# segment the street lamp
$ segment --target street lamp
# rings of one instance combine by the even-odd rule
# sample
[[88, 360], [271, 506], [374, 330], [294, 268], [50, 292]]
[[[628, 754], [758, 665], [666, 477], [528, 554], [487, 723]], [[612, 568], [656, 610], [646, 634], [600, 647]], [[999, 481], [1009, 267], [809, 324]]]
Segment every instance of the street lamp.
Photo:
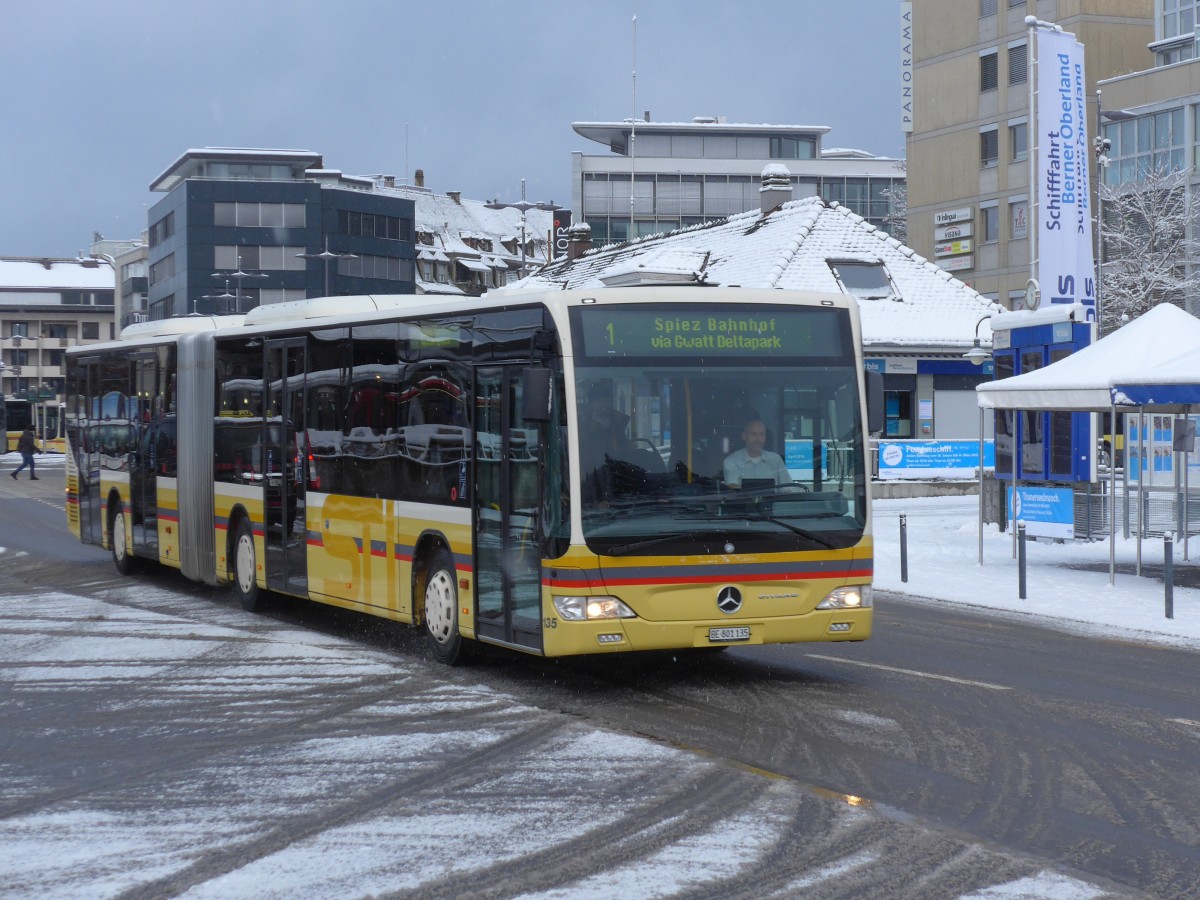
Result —
[[536, 208], [538, 204], [526, 201], [526, 181], [521, 179], [521, 201], [510, 206], [519, 210], [521, 214], [520, 225], [520, 246], [521, 252], [520, 275], [523, 279], [526, 274], [526, 237], [527, 233], [526, 222], [526, 214], [529, 209]]
[[[268, 278], [267, 274], [260, 272], [247, 272], [242, 270], [242, 258], [239, 253], [236, 257], [236, 270], [227, 272], [212, 272], [212, 277], [225, 279], [226, 285], [226, 295], [228, 295], [228, 283], [231, 278], [236, 281], [236, 290], [235, 301], [232, 312], [236, 313], [241, 311], [241, 302], [243, 298], [242, 283], [243, 278]], [[225, 295], [205, 295], [200, 299], [211, 299]]]
[[1102, 298], [1101, 294], [1103, 275], [1104, 254], [1103, 231], [1103, 195], [1105, 171], [1110, 163], [1108, 153], [1111, 149], [1111, 141], [1101, 135], [1100, 130], [1104, 121], [1125, 121], [1138, 118], [1136, 114], [1125, 110], [1103, 110], [1101, 100], [1101, 92], [1098, 88], [1096, 92], [1097, 106], [1097, 133], [1094, 139], [1097, 167], [1096, 205], [1097, 215], [1096, 223], [1097, 241], [1095, 294], [1097, 328], [1096, 333], [1097, 339], [1103, 336], [1102, 323]]
[[[216, 301], [220, 301], [220, 307], [222, 312], [229, 313], [232, 306], [232, 312], [237, 312], [237, 302], [239, 298], [235, 295], [229, 292], [229, 279], [226, 277], [224, 293], [217, 295], [202, 295], [201, 299]], [[233, 301], [232, 305], [229, 301]]]
[[329, 296], [329, 265], [331, 260], [354, 259], [359, 257], [355, 254], [347, 252], [337, 252], [329, 250], [329, 236], [324, 235], [324, 249], [320, 252], [308, 252], [296, 254], [297, 258], [312, 259], [318, 259], [323, 262], [324, 274], [324, 296]]
[[983, 348], [979, 336], [979, 326], [985, 321], [990, 321], [993, 315], [989, 313], [978, 320], [975, 327], [975, 335], [972, 348], [963, 354], [963, 358], [968, 360], [975, 365], [980, 366], [992, 356], [991, 352]]

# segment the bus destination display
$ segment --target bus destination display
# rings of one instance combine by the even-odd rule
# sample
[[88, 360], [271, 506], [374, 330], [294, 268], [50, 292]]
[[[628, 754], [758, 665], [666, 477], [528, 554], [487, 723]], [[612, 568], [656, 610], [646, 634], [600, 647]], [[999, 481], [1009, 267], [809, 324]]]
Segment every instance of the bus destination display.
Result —
[[592, 357], [632, 356], [641, 357], [676, 356], [825, 356], [843, 353], [842, 315], [835, 309], [813, 308], [794, 309], [751, 307], [712, 309], [649, 309], [642, 307], [609, 306], [579, 310], [584, 355]]

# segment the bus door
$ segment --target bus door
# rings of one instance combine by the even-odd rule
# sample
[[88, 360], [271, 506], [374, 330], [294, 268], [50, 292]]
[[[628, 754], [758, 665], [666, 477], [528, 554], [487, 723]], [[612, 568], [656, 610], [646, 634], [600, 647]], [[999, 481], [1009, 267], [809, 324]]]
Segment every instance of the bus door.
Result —
[[155, 355], [135, 356], [133, 361], [135, 395], [139, 405], [131, 411], [131, 419], [134, 423], [135, 450], [130, 468], [130, 500], [132, 527], [132, 539], [135, 552], [152, 557], [158, 556], [157, 478], [161, 468], [157, 459], [158, 443], [157, 439], [158, 423], [153, 416], [153, 405], [158, 387], [158, 361]]
[[307, 537], [304, 470], [307, 462], [302, 440], [305, 433], [304, 412], [304, 376], [306, 365], [305, 339], [270, 340], [266, 344], [266, 401], [259, 464], [263, 476], [265, 529], [264, 536], [268, 588], [300, 596], [307, 595]]
[[540, 488], [538, 474], [540, 431], [536, 423], [525, 423], [521, 417], [522, 366], [485, 368], [477, 371], [475, 429], [475, 548], [476, 628], [480, 637], [535, 650], [543, 648], [541, 624], [541, 566], [539, 536]]
[[79, 359], [77, 388], [80, 407], [77, 411], [77, 432], [73, 437], [74, 462], [77, 471], [80, 535], [83, 542], [101, 545], [103, 526], [100, 492], [101, 387], [98, 356]]

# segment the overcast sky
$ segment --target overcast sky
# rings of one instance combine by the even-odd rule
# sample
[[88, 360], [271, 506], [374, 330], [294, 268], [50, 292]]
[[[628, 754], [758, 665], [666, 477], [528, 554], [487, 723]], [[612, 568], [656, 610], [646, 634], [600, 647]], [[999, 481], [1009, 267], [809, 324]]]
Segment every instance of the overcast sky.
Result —
[[659, 121], [689, 121], [697, 115], [723, 115], [733, 122], [831, 126], [825, 146], [852, 147], [891, 157], [904, 154], [897, 109], [898, 5], [894, 0], [766, 0], [649, 0], [600, 3], [368, 0], [270, 2], [211, 0], [201, 3], [52, 0], [5, 3], [0, 43], [3, 126], [0, 130], [0, 256], [72, 256], [89, 245], [94, 230], [110, 238], [133, 238], [146, 228], [146, 209], [160, 198], [147, 185], [187, 149], [210, 146], [306, 149], [323, 154], [325, 166], [358, 175], [395, 174], [399, 181], [421, 167], [433, 191], [461, 190], [466, 198], [516, 201], [525, 177], [528, 199], [570, 205], [570, 152], [607, 152], [571, 131], [573, 121], [617, 121], [633, 115], [633, 15], [637, 15], [637, 110]]

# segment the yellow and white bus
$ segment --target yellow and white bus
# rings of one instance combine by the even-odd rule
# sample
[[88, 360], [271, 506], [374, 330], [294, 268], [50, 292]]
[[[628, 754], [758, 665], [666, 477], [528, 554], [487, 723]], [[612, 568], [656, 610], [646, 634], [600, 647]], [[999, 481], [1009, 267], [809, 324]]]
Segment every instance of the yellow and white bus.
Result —
[[[848, 295], [726, 288], [662, 286], [555, 292], [499, 291], [476, 299], [400, 296], [322, 298], [260, 307], [243, 317], [173, 319], [130, 327], [120, 341], [68, 351], [67, 480], [69, 526], [81, 540], [108, 548], [122, 573], [148, 561], [177, 568], [194, 580], [230, 584], [247, 610], [267, 591], [323, 602], [424, 627], [435, 657], [452, 664], [473, 640], [547, 656], [802, 641], [861, 641], [871, 636], [873, 551], [866, 451], [869, 426], [883, 411], [864, 374], [857, 307]], [[767, 452], [751, 455], [769, 478], [729, 472], [747, 433]]]
[[32, 425], [35, 429], [38, 450], [63, 453], [65, 449], [65, 439], [63, 431], [62, 403], [58, 401], [31, 401], [27, 399], [5, 399], [0, 395], [0, 434], [5, 435], [5, 446], [3, 452], [15, 451], [19, 440], [25, 428]]

